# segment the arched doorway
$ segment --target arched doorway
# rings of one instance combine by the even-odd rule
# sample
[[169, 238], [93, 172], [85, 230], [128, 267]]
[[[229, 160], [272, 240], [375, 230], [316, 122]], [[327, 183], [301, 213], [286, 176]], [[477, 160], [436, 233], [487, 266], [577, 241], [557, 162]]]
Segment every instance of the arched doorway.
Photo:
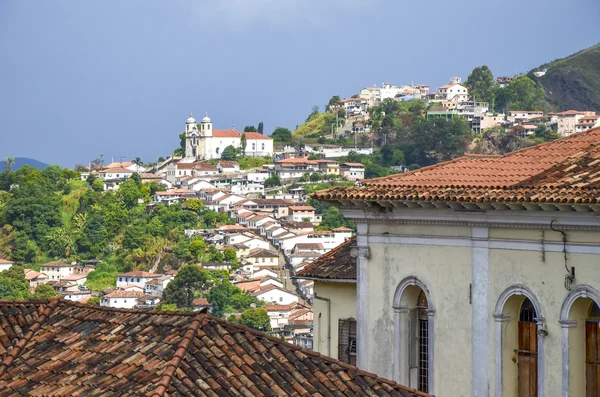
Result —
[[563, 354], [563, 396], [575, 396], [596, 397], [600, 395], [600, 292], [593, 288], [583, 285], [574, 289], [569, 295], [563, 304], [561, 315]]
[[589, 315], [586, 321], [585, 346], [585, 360], [586, 366], [585, 370], [586, 376], [585, 382], [586, 386], [586, 397], [596, 397], [600, 395], [600, 311], [600, 307], [596, 302], [592, 302]]
[[543, 316], [537, 300], [531, 291], [523, 286], [514, 286], [507, 289], [499, 298], [494, 315], [496, 322], [496, 397], [532, 397], [543, 396], [543, 348], [544, 336], [538, 332], [543, 325]]
[[425, 393], [433, 394], [433, 357], [434, 325], [433, 316], [434, 312], [429, 293], [424, 284], [412, 276], [406, 279], [398, 286], [394, 299], [395, 323], [394, 377], [400, 382]]
[[516, 351], [517, 355], [517, 371], [518, 397], [537, 397], [537, 365], [538, 361], [537, 346], [537, 314], [532, 302], [526, 297], [521, 306], [518, 325], [518, 346]]

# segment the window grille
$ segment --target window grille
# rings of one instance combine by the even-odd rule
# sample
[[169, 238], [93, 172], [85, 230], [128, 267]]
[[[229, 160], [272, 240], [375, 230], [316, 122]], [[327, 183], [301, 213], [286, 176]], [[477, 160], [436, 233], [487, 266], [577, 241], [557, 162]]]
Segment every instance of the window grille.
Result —
[[357, 348], [356, 331], [356, 320], [350, 318], [348, 319], [340, 319], [338, 325], [338, 359], [343, 362], [353, 365], [356, 365], [356, 352]]
[[428, 356], [428, 320], [419, 319], [419, 386], [419, 390], [426, 393], [428, 392], [428, 373], [429, 369]]

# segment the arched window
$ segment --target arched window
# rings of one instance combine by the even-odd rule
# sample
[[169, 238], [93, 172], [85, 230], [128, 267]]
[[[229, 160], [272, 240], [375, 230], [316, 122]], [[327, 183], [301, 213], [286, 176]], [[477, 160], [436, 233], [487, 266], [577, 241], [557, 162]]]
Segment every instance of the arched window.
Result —
[[397, 381], [426, 393], [433, 393], [433, 339], [434, 325], [433, 317], [434, 311], [429, 297], [429, 293], [424, 284], [414, 277], [409, 277], [399, 284], [394, 299], [395, 323], [395, 340], [394, 347], [395, 359], [394, 376]]

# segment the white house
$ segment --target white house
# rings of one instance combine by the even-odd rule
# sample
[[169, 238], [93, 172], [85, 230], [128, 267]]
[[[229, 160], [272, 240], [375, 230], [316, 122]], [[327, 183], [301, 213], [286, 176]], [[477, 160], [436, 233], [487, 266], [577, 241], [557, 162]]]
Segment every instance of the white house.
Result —
[[280, 330], [284, 328], [288, 324], [288, 320], [291, 312], [291, 307], [288, 305], [268, 305], [263, 307], [266, 310], [270, 320], [271, 330]]
[[278, 304], [285, 305], [298, 302], [298, 296], [293, 293], [282, 288], [274, 285], [266, 285], [253, 292], [253, 295], [259, 299], [266, 302], [273, 302]]
[[129, 161], [125, 162], [113, 162], [105, 166], [105, 169], [122, 168], [124, 168], [139, 174], [147, 172], [147, 168], [140, 164], [140, 165], [135, 164], [133, 161]]
[[103, 296], [100, 300], [100, 306], [115, 308], [125, 308], [130, 309], [135, 307], [139, 304], [137, 300], [144, 300], [147, 296], [143, 293], [138, 291], [128, 290], [115, 290]]
[[92, 291], [83, 291], [79, 290], [81, 291], [73, 291], [59, 292], [59, 296], [60, 294], [64, 299], [74, 301], [83, 301], [88, 299], [92, 297], [91, 292]]
[[246, 178], [251, 181], [258, 182], [263, 182], [267, 179], [268, 179], [270, 175], [270, 171], [266, 169], [259, 169], [252, 172], [248, 172], [246, 175]]
[[10, 269], [14, 263], [13, 261], [8, 260], [0, 258], [0, 272], [6, 270]]
[[344, 163], [340, 165], [340, 175], [346, 178], [351, 181], [355, 181], [364, 179], [365, 170], [365, 166], [360, 163]]
[[251, 249], [249, 255], [243, 259], [247, 262], [255, 265], [272, 267], [277, 268], [279, 267], [279, 255], [275, 252], [266, 249], [258, 248], [254, 248], [256, 249]]
[[178, 201], [182, 201], [188, 198], [197, 198], [197, 192], [193, 190], [178, 188], [180, 189], [175, 189], [167, 191], [159, 191], [155, 192], [154, 199], [155, 202], [159, 202], [165, 204], [171, 204]]
[[[173, 280], [174, 276], [170, 275], [165, 275], [160, 277], [154, 278], [146, 282], [143, 290], [145, 294], [152, 296], [162, 296], [164, 289], [168, 286], [169, 282]], [[138, 284], [132, 284], [137, 285]]]
[[261, 279], [265, 277], [271, 277], [275, 278], [279, 276], [278, 275], [277, 273], [271, 269], [262, 267], [256, 267], [255, 265], [253, 274], [251, 276], [252, 279]]
[[122, 289], [130, 285], [136, 285], [144, 289], [147, 282], [161, 277], [164, 275], [140, 271], [134, 271], [126, 273], [120, 274], [116, 276], [116, 287]]
[[443, 96], [446, 101], [456, 102], [458, 103], [468, 101], [469, 97], [468, 91], [467, 87], [457, 83], [452, 83], [439, 87], [439, 94]]
[[316, 215], [315, 213], [316, 209], [311, 206], [303, 205], [305, 206], [289, 206], [288, 208], [289, 214], [287, 218], [288, 221], [302, 222], [305, 221], [313, 223], [319, 223], [322, 219], [321, 215]]
[[47, 281], [58, 281], [71, 275], [74, 271], [74, 268], [78, 265], [74, 264], [69, 264], [63, 263], [59, 261], [54, 261], [41, 265], [40, 269], [42, 273], [47, 274]]
[[61, 278], [61, 281], [66, 281], [75, 283], [78, 285], [83, 286], [87, 280], [87, 273], [82, 273], [78, 274], [72, 274]]
[[233, 173], [240, 172], [240, 167], [238, 162], [221, 160], [217, 164], [216, 168], [218, 169], [219, 173]]
[[264, 184], [260, 182], [256, 181], [252, 181], [247, 179], [235, 179], [231, 181], [229, 186], [233, 194], [244, 195], [253, 194], [253, 197], [260, 196], [264, 195]]

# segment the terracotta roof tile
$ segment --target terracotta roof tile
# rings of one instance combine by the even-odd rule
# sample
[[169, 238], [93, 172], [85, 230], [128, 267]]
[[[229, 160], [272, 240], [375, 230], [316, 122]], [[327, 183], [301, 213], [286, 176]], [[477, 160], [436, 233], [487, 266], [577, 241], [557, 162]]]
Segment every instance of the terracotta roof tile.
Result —
[[484, 202], [513, 202], [593, 204], [600, 202], [600, 127], [543, 144], [526, 148], [500, 156], [467, 155], [453, 160], [406, 173], [363, 181], [360, 187], [335, 187], [315, 194], [315, 198], [327, 200], [386, 200]]
[[332, 250], [316, 259], [298, 272], [295, 278], [304, 279], [345, 280], [356, 280], [356, 259], [350, 255], [351, 248], [356, 245], [356, 238], [348, 239], [348, 240]]
[[284, 342], [277, 338], [204, 314], [184, 312], [164, 312], [105, 308], [61, 300], [45, 301], [0, 301], [1, 319], [12, 318], [14, 324], [20, 316], [27, 337], [16, 336], [13, 326], [2, 325], [0, 329], [12, 332], [14, 348], [0, 360], [0, 389], [4, 395], [99, 395], [209, 396], [342, 395], [372, 395], [391, 397], [411, 397], [424, 394], [341, 362]]

